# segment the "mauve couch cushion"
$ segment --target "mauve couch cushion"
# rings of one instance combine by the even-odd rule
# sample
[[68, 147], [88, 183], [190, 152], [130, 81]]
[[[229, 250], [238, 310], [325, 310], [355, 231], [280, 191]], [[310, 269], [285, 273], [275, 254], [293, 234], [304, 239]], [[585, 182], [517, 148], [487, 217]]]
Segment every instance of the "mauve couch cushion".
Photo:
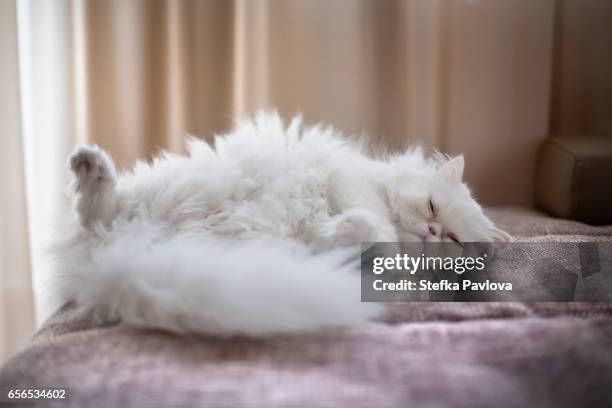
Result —
[[[118, 325], [101, 326], [78, 316], [70, 304], [51, 317], [24, 349], [0, 370], [0, 385], [19, 386], [58, 386], [67, 388], [69, 398], [56, 406], [85, 407], [336, 407], [340, 406], [361, 407], [445, 407], [536, 406], [541, 407], [612, 406], [612, 304], [603, 303], [409, 303], [392, 305], [385, 320], [351, 328], [331, 330], [315, 334], [273, 337], [264, 339], [195, 337], [181, 337], [156, 331], [135, 330]], [[523, 240], [608, 241], [612, 235], [612, 227], [593, 227], [570, 221], [554, 220], [534, 211], [515, 209], [493, 209], [488, 212], [499, 225]], [[40, 401], [37, 406], [51, 406], [55, 403]]]

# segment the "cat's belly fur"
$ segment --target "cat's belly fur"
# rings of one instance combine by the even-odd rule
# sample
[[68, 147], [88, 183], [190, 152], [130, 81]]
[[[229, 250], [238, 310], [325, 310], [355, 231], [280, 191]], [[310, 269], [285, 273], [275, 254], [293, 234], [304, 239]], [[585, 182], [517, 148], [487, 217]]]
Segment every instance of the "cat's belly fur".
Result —
[[177, 168], [175, 177], [166, 176], [167, 182], [160, 182], [156, 167], [149, 169], [152, 174], [147, 177], [131, 175], [124, 180], [120, 179], [118, 186], [120, 194], [120, 215], [131, 219], [145, 217], [152, 222], [168, 224], [174, 231], [206, 231], [225, 236], [245, 238], [261, 234], [296, 238], [308, 242], [316, 240], [325, 224], [338, 210], [330, 193], [330, 172], [317, 168], [304, 168], [296, 165], [282, 168], [272, 173], [247, 172], [238, 166], [222, 175], [217, 171], [190, 173]]
[[208, 230], [225, 235], [248, 237], [253, 235], [262, 233], [280, 236], [294, 237], [309, 242], [315, 239], [321, 231], [321, 227], [333, 213], [326, 193], [325, 180], [321, 180], [316, 174], [299, 174], [280, 175], [277, 179], [263, 182], [248, 178], [241, 181], [240, 188], [205, 216], [204, 222]]

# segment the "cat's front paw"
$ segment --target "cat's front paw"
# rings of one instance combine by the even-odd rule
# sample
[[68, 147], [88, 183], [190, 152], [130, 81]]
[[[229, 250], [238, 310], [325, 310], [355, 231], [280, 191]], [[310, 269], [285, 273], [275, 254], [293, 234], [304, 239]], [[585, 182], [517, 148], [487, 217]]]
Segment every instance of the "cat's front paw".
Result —
[[375, 242], [377, 238], [377, 232], [375, 219], [369, 212], [356, 209], [348, 211], [340, 216], [335, 226], [334, 237], [335, 243], [341, 245], [355, 245], [364, 242]]
[[70, 168], [77, 178], [77, 189], [80, 190], [90, 187], [92, 188], [102, 183], [114, 181], [116, 176], [115, 169], [110, 157], [102, 150], [96, 146], [77, 145], [69, 159]]

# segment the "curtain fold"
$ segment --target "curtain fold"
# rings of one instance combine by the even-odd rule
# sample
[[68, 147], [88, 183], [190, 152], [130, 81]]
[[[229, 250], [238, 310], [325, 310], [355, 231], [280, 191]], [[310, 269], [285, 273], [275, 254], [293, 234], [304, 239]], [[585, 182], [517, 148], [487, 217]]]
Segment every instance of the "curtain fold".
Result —
[[50, 260], [46, 253], [47, 246], [54, 238], [54, 232], [61, 221], [60, 215], [66, 206], [65, 188], [68, 181], [66, 158], [75, 143], [85, 139], [78, 137], [76, 130], [77, 121], [76, 76], [73, 41], [71, 0], [59, 0], [52, 2], [41, 2], [34, 0], [17, 1], [19, 88], [19, 105], [21, 109], [21, 129], [20, 140], [23, 151], [27, 218], [31, 272], [35, 295], [36, 316], [39, 324], [52, 310], [46, 310], [43, 295], [48, 288], [48, 277], [51, 270]]
[[16, 10], [14, 1], [0, 2], [0, 55], [3, 62], [0, 66], [0, 175], [0, 183], [2, 195], [0, 202], [0, 213], [2, 221], [0, 225], [0, 364], [20, 347], [31, 334], [34, 328], [34, 317], [33, 298], [30, 274], [30, 261], [25, 184], [19, 87]]

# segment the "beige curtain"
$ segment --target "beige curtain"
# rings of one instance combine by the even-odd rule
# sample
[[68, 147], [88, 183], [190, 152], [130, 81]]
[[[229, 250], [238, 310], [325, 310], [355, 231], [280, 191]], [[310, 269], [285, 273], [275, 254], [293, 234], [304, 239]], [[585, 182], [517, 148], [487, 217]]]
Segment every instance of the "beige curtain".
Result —
[[395, 149], [417, 141], [454, 153], [463, 151], [467, 157], [467, 177], [485, 204], [532, 204], [532, 173], [537, 147], [547, 134], [552, 60], [554, 4], [552, 0], [490, 0], [486, 1], [430, 0], [391, 1], [347, 0], [249, 0], [223, 1], [123, 0], [78, 2], [78, 10], [73, 15], [84, 37], [77, 63], [83, 71], [80, 87], [86, 120], [83, 129], [90, 140], [109, 148], [124, 166], [164, 148], [180, 151], [185, 132], [209, 139], [213, 133], [229, 129], [234, 119], [260, 108], [277, 108], [287, 117], [303, 111], [306, 121], [326, 121], [350, 133], [367, 133]]
[[34, 318], [33, 299], [30, 275], [30, 265], [24, 175], [19, 87], [16, 11], [14, 2], [4, 1], [0, 3], [0, 54], [2, 61], [0, 68], [0, 182], [2, 196], [0, 203], [0, 364], [30, 336], [34, 328]]
[[[365, 134], [395, 150], [417, 141], [450, 153], [465, 153], [467, 161], [466, 177], [483, 203], [490, 205], [531, 205], [533, 196], [533, 170], [538, 147], [550, 131], [611, 132], [612, 58], [610, 45], [612, 4], [609, 0], [206, 0], [8, 0], [2, 3], [2, 49], [5, 62], [2, 66], [2, 167], [16, 177], [2, 177], [9, 191], [2, 205], [2, 310], [0, 327], [10, 350], [31, 327], [32, 297], [17, 294], [28, 286], [27, 265], [31, 265], [37, 301], [49, 267], [41, 254], [57, 211], [63, 206], [64, 159], [75, 142], [97, 143], [110, 151], [123, 168], [132, 165], [136, 159], [149, 157], [162, 149], [181, 151], [186, 133], [210, 140], [215, 132], [228, 131], [237, 118], [263, 108], [276, 108], [287, 117], [302, 112], [307, 122], [326, 121], [350, 134]], [[13, 330], [13, 311], [23, 311], [21, 330]], [[50, 311], [40, 300], [36, 304], [39, 323]], [[16, 28], [14, 3], [18, 4]], [[19, 64], [15, 58], [19, 42]]]

